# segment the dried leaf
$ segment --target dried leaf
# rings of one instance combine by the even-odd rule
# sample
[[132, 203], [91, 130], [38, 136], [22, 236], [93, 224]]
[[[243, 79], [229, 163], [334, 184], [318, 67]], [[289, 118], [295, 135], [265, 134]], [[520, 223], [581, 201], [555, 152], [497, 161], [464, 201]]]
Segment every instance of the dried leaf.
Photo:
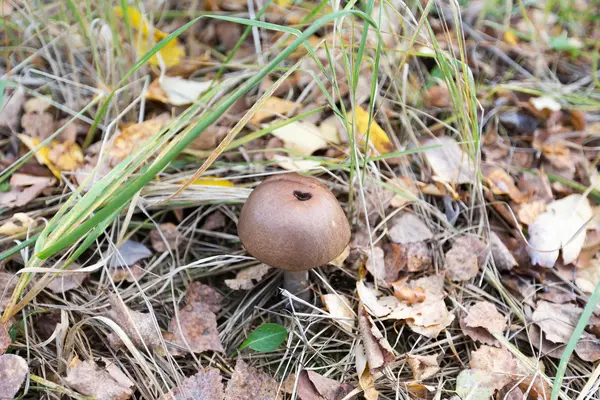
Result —
[[193, 103], [205, 92], [213, 85], [211, 80], [204, 81], [202, 82], [189, 79], [185, 79], [180, 77], [162, 76], [159, 79], [159, 85], [166, 97], [168, 103], [175, 106], [180, 106]]
[[306, 160], [298, 158], [293, 158], [276, 154], [272, 157], [276, 161], [277, 165], [284, 169], [289, 171], [308, 170], [316, 168], [322, 164], [318, 161], [314, 160]]
[[488, 400], [494, 395], [494, 379], [492, 375], [484, 371], [469, 369], [467, 369], [460, 372], [456, 379], [456, 392], [461, 399], [478, 400]]
[[300, 400], [338, 400], [343, 398], [352, 391], [352, 386], [347, 384], [341, 383], [335, 380], [323, 376], [313, 371], [301, 370], [298, 376], [298, 395]]
[[16, 287], [19, 278], [15, 275], [10, 273], [0, 271], [0, 312], [3, 312], [5, 308], [8, 304], [13, 291]]
[[188, 287], [186, 292], [185, 301], [185, 305], [192, 305], [195, 303], [202, 303], [210, 312], [216, 313], [220, 311], [225, 300], [225, 297], [212, 287], [196, 281], [191, 283]]
[[[368, 368], [364, 368], [359, 374], [359, 385], [363, 390], [363, 394], [366, 400], [379, 400], [379, 393], [375, 387], [374, 383], [374, 379]], [[358, 344], [355, 349], [359, 352], [364, 352], [364, 347], [363, 349], [362, 344]]]
[[355, 113], [356, 125], [356, 137], [358, 143], [364, 146], [367, 139], [367, 130], [368, 132], [368, 139], [370, 144], [376, 149], [379, 154], [386, 154], [393, 151], [394, 147], [385, 131], [381, 128], [374, 118], [371, 119], [370, 130], [369, 127], [369, 113], [360, 106], [356, 106], [353, 111]]
[[483, 345], [477, 350], [471, 353], [470, 367], [474, 370], [488, 372], [493, 378], [492, 389], [499, 389], [512, 380], [511, 375], [518, 375], [518, 369], [517, 361], [514, 357], [511, 352], [503, 348], [496, 348]]
[[269, 118], [280, 115], [286, 115], [293, 110], [298, 110], [302, 108], [301, 105], [294, 102], [276, 97], [269, 97], [265, 102], [261, 108], [254, 114], [250, 120], [251, 123], [255, 124], [259, 124], [263, 121]]
[[329, 142], [321, 135], [321, 131], [315, 125], [308, 122], [294, 121], [277, 129], [273, 130], [272, 134], [279, 139], [283, 141], [285, 148], [299, 153], [302, 155], [312, 155], [315, 151], [329, 147]]
[[491, 251], [492, 255], [496, 268], [500, 271], [510, 271], [514, 267], [518, 266], [518, 263], [510, 251], [506, 246], [501, 240], [495, 232], [491, 231], [490, 236]]
[[[60, 272], [59, 275], [46, 285], [46, 288], [55, 293], [64, 293], [71, 290], [78, 288], [83, 282], [87, 277], [90, 273], [82, 272]], [[80, 265], [76, 263], [72, 263], [66, 268], [69, 270], [79, 269]], [[54, 268], [59, 269], [60, 265]]]
[[225, 395], [224, 392], [224, 387], [220, 373], [216, 368], [202, 368], [194, 375], [190, 376], [183, 380], [179, 386], [173, 390], [174, 400], [223, 400]]
[[53, 144], [48, 154], [48, 160], [60, 171], [73, 171], [82, 166], [84, 159], [82, 150], [77, 143], [71, 142], [67, 142], [63, 143], [53, 143]]
[[426, 356], [407, 354], [407, 361], [412, 371], [414, 379], [419, 381], [427, 379], [435, 375], [440, 369], [438, 360], [439, 358], [439, 354], [435, 354]]
[[416, 243], [412, 243], [406, 244], [401, 246], [405, 255], [407, 264], [406, 264], [408, 272], [418, 272], [427, 270], [433, 266], [433, 259], [432, 254], [430, 249], [425, 242], [418, 242]]
[[448, 276], [454, 281], [465, 281], [473, 278], [477, 275], [479, 268], [483, 266], [487, 257], [487, 246], [479, 240], [470, 236], [464, 236], [457, 239], [450, 250], [445, 254], [445, 268], [448, 272]]
[[469, 307], [466, 317], [461, 322], [461, 327], [464, 333], [471, 338], [484, 344], [493, 345], [497, 345], [498, 341], [494, 338], [492, 334], [502, 334], [507, 325], [506, 317], [499, 313], [493, 304], [485, 301], [480, 301]]
[[12, 399], [15, 397], [24, 381], [29, 371], [27, 363], [22, 357], [12, 354], [0, 355], [0, 392], [3, 399]]
[[422, 146], [438, 146], [438, 147], [424, 151], [425, 158], [439, 181], [454, 184], [458, 184], [471, 183], [474, 178], [474, 170], [472, 160], [462, 150], [459, 144], [452, 137], [442, 136], [443, 137], [427, 139]]
[[100, 368], [93, 360], [82, 361], [76, 356], [69, 364], [65, 381], [67, 385], [82, 394], [96, 398], [100, 400], [128, 400], [133, 394], [132, 388], [134, 384], [117, 366], [107, 359], [102, 359], [106, 367]]
[[169, 331], [174, 334], [173, 343], [191, 351], [195, 353], [200, 353], [209, 350], [221, 352], [225, 351], [220, 340], [217, 328], [217, 320], [215, 314], [209, 310], [207, 306], [201, 303], [193, 303], [187, 305], [179, 311], [178, 315], [174, 316], [169, 325]]
[[33, 219], [24, 213], [16, 213], [9, 219], [5, 223], [0, 226], [0, 235], [5, 235], [9, 236], [14, 235], [25, 232], [31, 227], [35, 227], [36, 224], [34, 219]]
[[230, 288], [234, 290], [249, 290], [255, 287], [268, 273], [271, 268], [267, 265], [262, 263], [255, 266], [247, 268], [242, 270], [237, 273], [235, 279], [229, 279], [225, 280], [225, 284]]
[[[42, 165], [46, 165], [57, 178], [61, 180], [61, 172], [52, 162], [48, 157], [51, 150], [48, 146], [43, 146], [35, 152], [36, 161]], [[28, 149], [32, 151], [40, 144], [40, 140], [29, 136], [24, 134], [17, 134], [16, 136], [23, 142]]]
[[404, 213], [393, 219], [392, 226], [389, 230], [389, 234], [390, 238], [393, 242], [403, 244], [420, 242], [432, 239], [433, 235], [425, 223], [418, 217], [414, 214], [410, 213]]
[[4, 354], [8, 348], [9, 348], [12, 343], [12, 341], [11, 337], [9, 333], [10, 326], [10, 322], [6, 324], [4, 324], [0, 322], [0, 355]]
[[21, 118], [21, 124], [25, 135], [39, 141], [43, 141], [52, 135], [57, 130], [57, 125], [53, 115], [47, 112], [40, 113], [25, 113]]
[[385, 339], [363, 306], [359, 304], [358, 323], [359, 332], [362, 339], [368, 366], [372, 375], [384, 368], [396, 358], [393, 351], [386, 338]]
[[150, 232], [150, 236], [152, 247], [156, 252], [160, 253], [170, 250], [168, 249], [176, 250], [181, 234], [179, 233], [175, 224], [169, 222], [160, 224]]
[[[375, 289], [368, 286], [364, 283], [364, 280], [359, 280], [356, 285], [358, 297], [370, 314], [376, 317], [382, 317], [387, 315], [391, 312], [392, 308], [387, 304], [386, 300], [395, 300], [392, 295], [379, 299], [381, 293]], [[396, 306], [393, 302], [392, 306]]]
[[423, 99], [426, 105], [430, 107], [446, 108], [451, 106], [451, 101], [447, 86], [445, 85], [436, 85], [430, 87], [424, 94]]
[[600, 259], [594, 258], [590, 266], [586, 268], [575, 268], [575, 284], [586, 294], [591, 294], [600, 282]]
[[[137, 46], [137, 55], [140, 57], [150, 51], [155, 44], [168, 36], [168, 34], [152, 26], [141, 13], [138, 9], [132, 6], [128, 6], [126, 16], [128, 19], [128, 24], [137, 31], [135, 35]], [[151, 57], [147, 62], [151, 65], [161, 65], [157, 56], [160, 56], [166, 67], [177, 65], [185, 54], [183, 46], [179, 45], [176, 39], [172, 39], [156, 54]], [[122, 18], [125, 18], [125, 11], [120, 7], [115, 7], [113, 12]]]
[[386, 267], [384, 260], [385, 255], [383, 249], [379, 247], [373, 247], [372, 251], [368, 252], [368, 258], [366, 264], [367, 269], [375, 279], [379, 282], [385, 282], [387, 277]]
[[537, 324], [543, 331], [546, 339], [556, 343], [567, 343], [571, 336], [582, 312], [582, 309], [572, 304], [556, 304], [545, 301], [539, 301], [535, 310], [531, 317], [533, 322]]
[[276, 381], [266, 374], [248, 365], [240, 359], [238, 359], [234, 372], [227, 386], [225, 394], [225, 400], [253, 399], [276, 400], [278, 397], [278, 385]]
[[339, 255], [328, 263], [329, 264], [337, 267], [340, 268], [344, 265], [345, 260], [349, 257], [350, 251], [350, 245], [349, 245], [345, 247], [345, 248], [340, 255]]
[[36, 113], [40, 114], [46, 111], [51, 107], [51, 103], [52, 99], [50, 96], [41, 96], [39, 97], [33, 97], [29, 99], [23, 104], [23, 108], [25, 113]]
[[108, 262], [110, 268], [127, 266], [131, 266], [144, 259], [152, 256], [152, 252], [147, 247], [140, 243], [129, 239], [124, 241], [114, 254], [110, 258]]
[[[157, 348], [160, 344], [160, 334], [151, 313], [143, 313], [131, 310], [127, 308], [121, 299], [114, 295], [109, 295], [108, 299], [112, 309], [108, 313], [108, 317], [118, 324], [137, 348], [143, 349], [145, 344], [149, 349]], [[108, 334], [108, 339], [111, 347], [116, 348], [122, 347], [123, 343], [121, 339], [115, 332]]]
[[52, 186], [57, 181], [53, 178], [47, 177], [32, 176], [20, 173], [16, 173], [11, 176], [10, 182], [11, 190], [7, 192], [0, 192], [0, 205], [10, 208], [19, 207], [26, 205], [37, 197], [47, 188]]
[[529, 227], [529, 246], [527, 250], [531, 258], [532, 264], [550, 268], [553, 267], [559, 256], [559, 249], [562, 249], [562, 257], [565, 264], [573, 263], [577, 258], [585, 242], [585, 225], [593, 214], [588, 199], [578, 194], [574, 194], [548, 204], [547, 211], [537, 216], [535, 220]]
[[508, 195], [511, 199], [517, 203], [521, 203], [527, 200], [529, 196], [525, 193], [522, 193], [517, 187], [512, 177], [500, 167], [490, 168], [484, 169], [485, 173], [485, 177], [493, 194], [498, 195]]
[[426, 298], [426, 292], [424, 288], [420, 287], [411, 288], [409, 285], [401, 284], [394, 284], [394, 294], [397, 299], [401, 301], [412, 305], [415, 304], [424, 302]]
[[324, 294], [321, 298], [327, 310], [332, 316], [334, 320], [342, 329], [351, 334], [353, 331], [355, 324], [356, 317], [351, 304], [348, 298], [341, 294]]
[[542, 96], [538, 97], [533, 97], [529, 99], [529, 103], [532, 105], [535, 110], [541, 111], [556, 112], [561, 110], [561, 105], [554, 98], [547, 96]]
[[143, 276], [145, 272], [143, 268], [138, 264], [134, 264], [133, 266], [120, 268], [121, 267], [110, 268], [111, 278], [116, 283], [124, 281], [131, 282], [135, 282], [139, 280]]
[[133, 124], [124, 129], [120, 134], [115, 137], [109, 151], [110, 165], [113, 166], [117, 164], [142, 147], [164, 127], [169, 122], [164, 119], [151, 119], [137, 124]]
[[[0, 129], [5, 129], [7, 128], [14, 132], [18, 129], [20, 112], [25, 99], [25, 94], [22, 86], [18, 86], [12, 93], [12, 95], [0, 104]], [[6, 5], [6, 2], [2, 3]]]

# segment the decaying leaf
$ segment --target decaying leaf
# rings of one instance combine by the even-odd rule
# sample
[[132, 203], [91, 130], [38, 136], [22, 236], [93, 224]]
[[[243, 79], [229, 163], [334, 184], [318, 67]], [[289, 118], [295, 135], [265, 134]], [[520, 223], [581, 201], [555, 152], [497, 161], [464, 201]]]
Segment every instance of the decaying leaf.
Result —
[[[114, 295], [109, 295], [108, 299], [112, 309], [108, 313], [108, 317], [118, 324], [128, 336], [135, 346], [142, 349], [146, 346], [151, 349], [158, 347], [160, 344], [160, 333], [151, 313], [143, 313], [131, 310], [125, 305], [121, 299]], [[123, 342], [117, 333], [113, 332], [108, 335], [108, 339], [111, 347], [116, 348], [123, 346]]]
[[456, 239], [451, 249], [445, 254], [445, 268], [448, 272], [448, 276], [454, 281], [465, 281], [474, 278], [487, 259], [487, 246], [477, 238], [470, 236], [464, 236]]
[[301, 107], [301, 105], [294, 102], [276, 97], [269, 97], [265, 102], [261, 108], [256, 112], [250, 120], [254, 124], [259, 124], [263, 121], [269, 118], [279, 115], [286, 115], [293, 110], [299, 110]]
[[161, 253], [166, 251], [170, 249], [175, 250], [179, 242], [181, 235], [178, 231], [176, 225], [169, 222], [160, 224], [150, 232], [150, 237], [153, 249], [157, 252]]
[[528, 197], [528, 193], [522, 193], [517, 187], [512, 177], [500, 167], [493, 167], [484, 169], [486, 179], [493, 194], [498, 195], [507, 195], [514, 201], [518, 203], [526, 201]]
[[11, 325], [10, 322], [6, 324], [4, 324], [0, 322], [0, 355], [4, 354], [8, 348], [9, 348], [12, 343], [12, 340], [9, 331]]
[[589, 266], [585, 268], [575, 268], [575, 284], [585, 293], [589, 295], [593, 292], [595, 288], [600, 282], [600, 259], [594, 258]]
[[208, 350], [224, 352], [224, 349], [219, 338], [217, 327], [217, 320], [215, 314], [209, 310], [203, 303], [193, 303], [187, 305], [179, 311], [178, 315], [174, 316], [169, 325], [169, 331], [174, 334], [173, 343], [193, 352], [198, 353]]
[[454, 184], [461, 184], [473, 182], [474, 176], [474, 171], [473, 164], [468, 155], [463, 152], [459, 144], [452, 137], [442, 136], [443, 137], [427, 139], [422, 146], [438, 146], [434, 148], [425, 150], [424, 153], [425, 158], [439, 181]]
[[407, 362], [412, 370], [413, 376], [415, 380], [424, 380], [429, 378], [435, 375], [440, 369], [438, 360], [439, 358], [439, 354], [428, 355], [426, 356], [419, 355], [407, 354]]
[[25, 232], [31, 227], [35, 227], [35, 220], [30, 217], [24, 213], [16, 213], [9, 219], [5, 223], [0, 226], [0, 235], [5, 235], [9, 236]]
[[3, 399], [12, 399], [15, 397], [24, 381], [29, 371], [27, 363], [22, 357], [12, 354], [0, 355], [0, 392]]
[[456, 392], [460, 399], [481, 400], [489, 400], [494, 393], [494, 379], [488, 372], [470, 369], [467, 369], [460, 372], [456, 379]]
[[[60, 272], [59, 275], [46, 285], [46, 288], [55, 293], [64, 293], [71, 290], [78, 288], [86, 278], [90, 274], [85, 272]], [[79, 269], [80, 265], [76, 263], [72, 263], [66, 268], [69, 270]], [[56, 269], [60, 269], [57, 266]]]
[[81, 361], [77, 356], [69, 363], [65, 382], [69, 386], [83, 395], [92, 396], [100, 400], [128, 400], [133, 394], [134, 383], [113, 363], [109, 360], [104, 358], [102, 360], [105, 366], [101, 368], [92, 360]]
[[[375, 387], [374, 382], [374, 377], [370, 372], [368, 368], [364, 368], [360, 369], [357, 367], [359, 379], [359, 385], [363, 390], [363, 394], [366, 400], [379, 400], [379, 393]], [[363, 345], [359, 343], [356, 347], [356, 354], [364, 354], [364, 350]]]
[[110, 268], [110, 272], [112, 280], [116, 283], [124, 281], [131, 282], [135, 282], [139, 280], [143, 276], [145, 272], [143, 268], [138, 264], [134, 264], [133, 266], [127, 267], [122, 267]]
[[151, 119], [140, 123], [131, 125], [126, 128], [118, 135], [114, 138], [109, 151], [110, 165], [114, 166], [142, 147], [166, 125], [170, 121], [163, 119]]
[[426, 225], [419, 217], [412, 213], [404, 213], [393, 219], [392, 226], [389, 230], [389, 235], [391, 240], [396, 243], [402, 244], [422, 242], [423, 241], [433, 239], [433, 234]]
[[409, 285], [403, 284], [394, 284], [394, 295], [402, 302], [406, 302], [411, 305], [423, 302], [426, 298], [426, 292], [424, 288], [420, 287], [411, 288]]
[[367, 312], [364, 306], [359, 305], [358, 320], [358, 327], [362, 340], [367, 361], [370, 372], [373, 374], [381, 370], [395, 359], [395, 356], [392, 349], [387, 340], [381, 333]]
[[126, 266], [131, 266], [144, 259], [152, 256], [152, 252], [147, 247], [140, 243], [129, 239], [124, 241], [114, 254], [110, 258], [108, 263], [111, 268]]
[[357, 106], [352, 110], [355, 114], [356, 124], [356, 132], [355, 132], [358, 143], [364, 146], [367, 139], [367, 132], [369, 142], [377, 151], [380, 154], [386, 154], [393, 151], [394, 147], [385, 131], [381, 128], [374, 118], [371, 119], [371, 123], [369, 126], [369, 114], [366, 110], [359, 106]]
[[510, 271], [514, 267], [518, 266], [518, 263], [514, 257], [511, 252], [501, 240], [495, 232], [491, 231], [490, 236], [491, 251], [492, 255], [496, 268], [500, 271]]
[[425, 242], [419, 242], [415, 243], [412, 243], [401, 245], [406, 261], [406, 267], [409, 272], [418, 272], [427, 270], [433, 266], [433, 259], [431, 250]]
[[299, 158], [294, 158], [277, 154], [273, 155], [273, 160], [276, 161], [277, 165], [282, 168], [289, 171], [293, 171], [308, 170], [316, 168], [322, 164], [318, 161], [314, 160], [307, 160]]
[[159, 85], [166, 97], [167, 102], [172, 105], [179, 106], [185, 105], [193, 103], [205, 92], [211, 87], [212, 82], [211, 80], [203, 81], [197, 81], [189, 79], [185, 79], [180, 77], [162, 76], [159, 79]]
[[268, 375], [248, 365], [240, 359], [237, 360], [234, 372], [227, 386], [225, 394], [225, 400], [253, 399], [276, 400], [278, 397], [278, 383]]
[[0, 271], [0, 312], [3, 312], [5, 308], [8, 304], [13, 291], [16, 287], [18, 281], [18, 277], [12, 273], [4, 272]]
[[20, 111], [25, 99], [25, 93], [22, 86], [18, 86], [7, 99], [8, 100], [2, 102], [0, 106], [0, 129], [9, 129], [14, 132], [18, 130]]
[[434, 107], [445, 108], [451, 106], [451, 101], [448, 89], [446, 85], [442, 84], [443, 85], [439, 85], [431, 86], [424, 94], [423, 99], [426, 105], [430, 107]]
[[529, 227], [529, 246], [527, 250], [531, 258], [532, 264], [549, 268], [553, 267], [557, 260], [561, 248], [563, 263], [568, 264], [574, 262], [577, 258], [585, 242], [586, 232], [585, 225], [593, 215], [588, 199], [578, 194], [573, 194], [547, 205], [547, 211], [537, 216], [535, 220]]
[[388, 315], [392, 310], [395, 305], [393, 296], [385, 296], [380, 299], [381, 293], [377, 290], [365, 284], [364, 280], [359, 280], [356, 285], [357, 289], [357, 293], [359, 298], [370, 314], [376, 317], [382, 317]]
[[262, 263], [255, 266], [249, 267], [242, 270], [237, 273], [235, 279], [226, 279], [225, 284], [230, 288], [234, 290], [249, 290], [253, 288], [267, 275], [271, 268], [267, 264]]
[[372, 251], [368, 251], [368, 258], [366, 264], [367, 269], [375, 279], [379, 282], [385, 282], [387, 277], [386, 266], [384, 260], [385, 255], [384, 250], [380, 247], [373, 247]]
[[298, 381], [298, 388], [297, 392], [300, 400], [338, 400], [343, 398], [353, 390], [352, 386], [347, 384], [341, 383], [337, 381], [323, 376], [313, 371], [301, 370], [297, 377]]
[[321, 298], [325, 306], [334, 319], [335, 322], [344, 330], [349, 333], [352, 333], [355, 325], [356, 316], [349, 300], [344, 294], [324, 294]]
[[[152, 26], [141, 13], [138, 9], [133, 6], [128, 6], [126, 14], [121, 7], [114, 7], [114, 13], [122, 18], [128, 18], [128, 25], [132, 27], [137, 31], [135, 35], [137, 47], [137, 54], [140, 57], [150, 51], [155, 44], [168, 36], [168, 34]], [[158, 57], [160, 56], [166, 67], [177, 65], [185, 54], [185, 48], [179, 44], [176, 39], [171, 39], [159, 52], [148, 59], [148, 63], [152, 65], [160, 65]]]
[[51, 103], [52, 99], [50, 96], [45, 96], [43, 95], [38, 97], [33, 97], [27, 100], [23, 105], [23, 109], [25, 113], [42, 113], [46, 111], [51, 107]]
[[84, 159], [83, 153], [81, 148], [76, 142], [69, 142], [57, 143], [53, 142], [47, 155], [48, 159], [57, 170], [61, 171], [75, 171], [83, 165]]
[[179, 386], [173, 390], [173, 394], [174, 400], [223, 400], [225, 395], [221, 376], [219, 372], [216, 368], [200, 368], [200, 370], [195, 374], [184, 379]]
[[196, 303], [200, 303], [211, 312], [216, 313], [220, 311], [225, 300], [225, 297], [212, 287], [197, 281], [191, 283], [188, 287], [186, 292], [185, 301], [185, 305], [192, 305]]
[[329, 147], [329, 143], [325, 137], [323, 137], [321, 131], [315, 125], [308, 122], [294, 121], [279, 128], [273, 130], [272, 134], [279, 139], [283, 141], [285, 148], [299, 153], [302, 155], [312, 155], [315, 151]]
[[36, 198], [47, 188], [52, 186], [56, 181], [54, 178], [33, 176], [17, 173], [16, 173], [11, 176], [10, 183], [11, 190], [7, 192], [0, 192], [0, 206], [11, 208], [24, 206]]
[[484, 301], [480, 301], [468, 308], [467, 315], [460, 321], [463, 332], [474, 340], [478, 341], [484, 344], [493, 345], [497, 345], [498, 341], [494, 338], [492, 334], [502, 334], [507, 325], [506, 317], [499, 313], [495, 306], [491, 303]]

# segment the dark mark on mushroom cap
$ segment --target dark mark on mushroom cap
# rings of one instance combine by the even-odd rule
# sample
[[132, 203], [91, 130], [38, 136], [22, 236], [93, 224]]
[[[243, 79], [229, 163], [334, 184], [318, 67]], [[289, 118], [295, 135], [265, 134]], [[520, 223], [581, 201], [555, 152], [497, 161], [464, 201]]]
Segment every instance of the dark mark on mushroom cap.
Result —
[[250, 254], [267, 265], [290, 271], [299, 271], [311, 269], [326, 264], [343, 252], [350, 240], [351, 233], [348, 221], [336, 198], [326, 186], [314, 178], [291, 173], [270, 177], [260, 184], [250, 195], [241, 211], [238, 227], [238, 234], [244, 246]]

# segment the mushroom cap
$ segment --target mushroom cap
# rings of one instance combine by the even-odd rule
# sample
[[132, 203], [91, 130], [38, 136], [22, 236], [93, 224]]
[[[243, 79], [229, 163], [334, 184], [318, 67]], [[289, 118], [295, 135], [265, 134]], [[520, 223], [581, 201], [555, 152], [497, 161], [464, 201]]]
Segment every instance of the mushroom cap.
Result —
[[250, 254], [267, 265], [290, 271], [302, 271], [324, 265], [342, 253], [350, 240], [351, 233], [349, 223], [338, 201], [329, 189], [315, 178], [302, 176], [293, 173], [270, 177], [262, 182], [249, 196], [241, 211], [238, 226], [238, 234], [243, 245]]

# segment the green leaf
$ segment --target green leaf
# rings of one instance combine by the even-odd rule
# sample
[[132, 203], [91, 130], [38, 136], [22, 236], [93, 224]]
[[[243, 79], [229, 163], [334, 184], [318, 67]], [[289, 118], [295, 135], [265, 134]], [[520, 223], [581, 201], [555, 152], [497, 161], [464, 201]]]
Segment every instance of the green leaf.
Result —
[[275, 350], [287, 338], [287, 329], [279, 324], [271, 323], [267, 323], [260, 326], [248, 335], [247, 339], [243, 342], [239, 348], [240, 351], [247, 347], [259, 352], [267, 352]]
[[10, 183], [8, 182], [3, 182], [1, 183], [0, 184], [0, 192], [6, 192], [10, 191]]

